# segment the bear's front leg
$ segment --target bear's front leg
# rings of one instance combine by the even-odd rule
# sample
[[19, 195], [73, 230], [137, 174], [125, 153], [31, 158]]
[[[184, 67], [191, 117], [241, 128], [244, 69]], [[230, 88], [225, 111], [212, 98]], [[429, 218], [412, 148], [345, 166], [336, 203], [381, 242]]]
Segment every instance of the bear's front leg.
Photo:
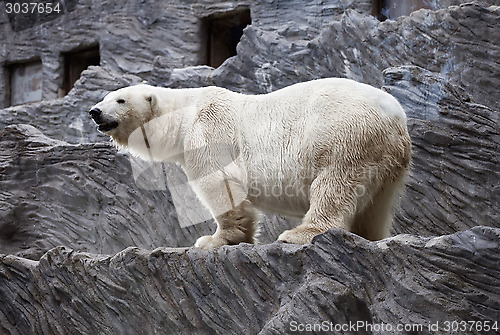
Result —
[[258, 220], [258, 213], [247, 197], [247, 192], [241, 181], [241, 174], [235, 164], [230, 164], [229, 166], [206, 176], [198, 178], [191, 182], [197, 194], [213, 215], [217, 224], [217, 230], [213, 235], [203, 236], [196, 241], [195, 246], [206, 249], [216, 248], [225, 245], [235, 245], [243, 242], [250, 243], [254, 243]]
[[258, 215], [252, 204], [247, 200], [245, 200], [234, 208], [223, 214], [216, 217], [216, 221], [218, 225], [216, 232], [213, 235], [203, 236], [196, 241], [195, 246], [206, 249], [216, 248], [225, 245], [235, 245], [243, 242], [248, 243], [255, 243], [255, 236], [257, 228], [258, 219]]

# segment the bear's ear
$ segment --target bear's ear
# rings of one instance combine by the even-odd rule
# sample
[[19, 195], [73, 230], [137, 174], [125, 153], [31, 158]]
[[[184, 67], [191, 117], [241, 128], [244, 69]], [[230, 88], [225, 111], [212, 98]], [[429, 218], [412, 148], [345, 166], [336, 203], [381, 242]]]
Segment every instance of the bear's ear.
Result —
[[156, 94], [152, 92], [146, 94], [146, 100], [150, 103], [151, 109], [151, 111], [154, 113], [152, 114], [156, 114], [157, 109], [157, 105], [158, 101]]

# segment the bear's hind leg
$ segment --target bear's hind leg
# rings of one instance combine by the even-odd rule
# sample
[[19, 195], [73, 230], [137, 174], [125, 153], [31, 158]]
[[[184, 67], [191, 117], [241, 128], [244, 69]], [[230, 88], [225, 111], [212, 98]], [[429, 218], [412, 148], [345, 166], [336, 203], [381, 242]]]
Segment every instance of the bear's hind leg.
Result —
[[351, 231], [369, 240], [376, 241], [388, 237], [392, 227], [393, 215], [399, 199], [404, 190], [407, 174], [405, 171], [394, 181], [384, 184], [367, 205], [362, 212], [358, 213], [354, 219]]

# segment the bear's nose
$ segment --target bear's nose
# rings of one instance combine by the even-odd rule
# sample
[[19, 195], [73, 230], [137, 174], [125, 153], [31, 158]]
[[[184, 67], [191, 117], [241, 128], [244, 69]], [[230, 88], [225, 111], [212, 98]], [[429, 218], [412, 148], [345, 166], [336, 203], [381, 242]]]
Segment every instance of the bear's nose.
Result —
[[102, 111], [100, 109], [96, 108], [92, 108], [89, 112], [90, 115], [93, 120], [97, 122], [98, 121], [101, 119]]

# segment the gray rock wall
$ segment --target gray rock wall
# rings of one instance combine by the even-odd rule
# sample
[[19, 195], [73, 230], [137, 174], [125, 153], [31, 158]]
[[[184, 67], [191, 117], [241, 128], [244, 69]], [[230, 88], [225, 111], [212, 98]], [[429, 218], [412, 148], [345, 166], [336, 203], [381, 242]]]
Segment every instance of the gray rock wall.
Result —
[[[268, 92], [288, 85], [299, 78], [304, 81], [329, 76], [346, 77], [378, 87], [384, 85], [382, 71], [389, 67], [408, 65], [418, 66], [440, 75], [446, 80], [467, 90], [478, 103], [497, 109], [499, 105], [494, 93], [498, 83], [498, 64], [495, 56], [500, 54], [498, 43], [495, 38], [495, 32], [498, 28], [498, 8], [481, 6], [475, 3], [438, 11], [420, 10], [407, 17], [402, 17], [395, 21], [389, 20], [381, 23], [374, 17], [360, 14], [354, 11], [347, 11], [339, 21], [334, 21], [323, 29], [315, 39], [308, 41], [293, 41], [273, 32], [267, 32], [251, 26], [247, 29], [239, 46], [239, 55], [215, 71], [209, 79], [218, 85], [237, 85], [236, 89], [247, 92]], [[411, 109], [406, 109], [409, 116], [416, 117]], [[431, 88], [422, 88], [426, 91]]]
[[[430, 238], [402, 235], [379, 242], [370, 242], [340, 230], [333, 230], [315, 239], [311, 245], [303, 246], [281, 244], [226, 246], [210, 252], [192, 248], [178, 249], [161, 248], [151, 251], [132, 247], [112, 256], [78, 253], [63, 247], [52, 249], [37, 262], [13, 256], [0, 255], [0, 331], [15, 334], [275, 334], [292, 334], [299, 326], [326, 325], [327, 334], [445, 334], [458, 332], [446, 331], [446, 322], [481, 322], [461, 334], [496, 334], [491, 328], [500, 318], [500, 289], [498, 285], [500, 254], [500, 229], [479, 227], [452, 235]], [[398, 325], [413, 327], [404, 331], [396, 331]], [[313, 332], [294, 332], [300, 334], [323, 333], [317, 330]], [[478, 327], [489, 325], [489, 332]], [[428, 328], [436, 324], [439, 330]], [[351, 325], [357, 328], [338, 328]]]
[[[179, 68], [204, 64], [202, 19], [211, 15], [228, 12], [238, 7], [249, 7], [252, 15], [252, 25], [267, 31], [277, 31], [284, 36], [296, 39], [312, 39], [324, 26], [340, 16], [347, 9], [355, 9], [368, 15], [372, 10], [371, 0], [331, 0], [323, 2], [311, 1], [193, 1], [144, 1], [130, 0], [124, 1], [110, 0], [106, 1], [80, 0], [73, 3], [69, 9], [51, 21], [31, 26], [29, 20], [21, 25], [22, 31], [13, 31], [14, 27], [9, 19], [16, 19], [15, 15], [7, 16], [3, 2], [0, 5], [0, 29], [4, 41], [0, 45], [0, 64], [26, 61], [40, 57], [44, 65], [43, 100], [57, 99], [59, 90], [63, 85], [64, 53], [99, 44], [101, 66], [121, 74], [136, 74], [147, 80], [151, 77], [155, 58], [160, 57], [167, 59], [169, 68]], [[0, 80], [0, 101], [5, 106], [6, 80]], [[0, 67], [0, 78], [6, 76], [6, 68]]]
[[498, 155], [500, 144], [500, 116], [497, 110], [475, 103], [472, 98], [464, 89], [452, 84], [444, 77], [418, 67], [406, 66], [385, 69], [386, 82], [384, 88], [401, 101], [406, 110], [411, 110], [415, 117], [409, 119], [408, 125], [413, 147], [413, 160], [410, 178], [407, 184], [407, 191], [400, 206], [394, 228], [395, 232], [421, 235], [436, 235], [455, 232], [479, 225], [500, 227], [500, 198], [499, 187], [500, 173]]

